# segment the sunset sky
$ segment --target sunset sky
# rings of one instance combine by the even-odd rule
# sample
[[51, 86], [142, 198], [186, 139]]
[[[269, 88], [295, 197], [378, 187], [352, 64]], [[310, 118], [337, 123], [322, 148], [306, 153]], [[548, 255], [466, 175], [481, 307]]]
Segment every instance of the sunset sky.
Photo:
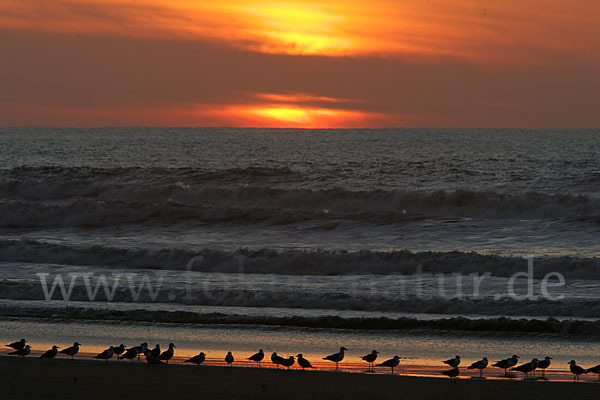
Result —
[[56, 0], [0, 0], [0, 125], [99, 126], [235, 126], [329, 128], [369, 127], [520, 127], [525, 128], [600, 127], [600, 0], [332, 0], [326, 1]]

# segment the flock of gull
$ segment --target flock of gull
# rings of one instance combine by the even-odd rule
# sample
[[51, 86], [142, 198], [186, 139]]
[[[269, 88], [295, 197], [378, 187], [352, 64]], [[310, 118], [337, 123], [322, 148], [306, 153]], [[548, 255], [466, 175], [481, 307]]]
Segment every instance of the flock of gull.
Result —
[[[517, 365], [520, 357], [514, 354], [510, 357], [496, 362], [491, 366], [503, 369], [506, 377], [514, 377], [513, 371], [523, 373], [525, 379], [536, 379], [536, 370], [541, 370], [541, 379], [545, 379], [545, 371], [551, 364], [552, 358], [547, 356], [541, 360], [534, 358], [529, 362]], [[576, 364], [576, 360], [572, 360], [568, 363], [575, 382], [579, 382], [581, 374], [593, 373], [598, 374], [598, 380], [600, 383], [600, 364], [586, 369]], [[459, 366], [461, 362], [460, 356], [456, 355], [455, 357], [444, 361], [443, 362], [453, 368], [452, 369], [441, 372], [452, 379], [456, 379], [459, 374]], [[479, 377], [483, 379], [483, 370], [487, 368], [489, 363], [487, 357], [468, 365], [467, 369], [471, 370], [475, 369], [479, 369]]]
[[[167, 349], [162, 351], [158, 343], [151, 349], [145, 341], [138, 346], [128, 347], [122, 344], [118, 346], [111, 346], [98, 354], [93, 358], [107, 361], [114, 357], [119, 360], [129, 360], [132, 364], [135, 359], [141, 361], [142, 355], [149, 365], [163, 364], [167, 365], [174, 355], [176, 346], [171, 342]], [[529, 362], [518, 365], [519, 356], [513, 356], [493, 363], [492, 367], [503, 369], [506, 377], [514, 377], [514, 370], [524, 374], [525, 379], [535, 379], [536, 370], [541, 370], [541, 379], [545, 379], [545, 370], [550, 366], [552, 358], [548, 356], [541, 360], [534, 358]], [[301, 369], [315, 369], [310, 361], [299, 354], [287, 358], [279, 356], [277, 352], [273, 352], [270, 357], [272, 362], [277, 368], [282, 367], [291, 368], [296, 362]], [[396, 355], [392, 358], [375, 365], [379, 353], [376, 349], [360, 358], [368, 364], [368, 372], [373, 372], [375, 366], [390, 368], [392, 374], [400, 362], [400, 357]], [[39, 359], [52, 359], [61, 354], [74, 359], [82, 345], [75, 341], [72, 346], [59, 351], [59, 347], [55, 345], [41, 355]], [[593, 373], [598, 374], [598, 379], [600, 383], [600, 364], [586, 369], [576, 364], [575, 360], [570, 360], [569, 365], [574, 381], [578, 382], [582, 374]], [[14, 350], [7, 354], [24, 357], [31, 354], [31, 347], [24, 338], [20, 340], [6, 345]], [[457, 354], [455, 357], [444, 361], [452, 369], [441, 371], [441, 374], [448, 376], [451, 380], [455, 380], [460, 374], [459, 366], [462, 358]], [[335, 369], [339, 370], [339, 363], [344, 359], [345, 353], [348, 349], [342, 346], [338, 352], [322, 358], [335, 364]], [[483, 378], [483, 372], [488, 366], [489, 360], [485, 357], [467, 366], [467, 370], [479, 370], [479, 378]], [[245, 359], [256, 363], [259, 368], [266, 355], [262, 348], [260, 351]], [[203, 351], [198, 354], [184, 361], [184, 363], [201, 364], [206, 360], [206, 355]], [[224, 358], [226, 366], [232, 366], [236, 360], [230, 350]]]

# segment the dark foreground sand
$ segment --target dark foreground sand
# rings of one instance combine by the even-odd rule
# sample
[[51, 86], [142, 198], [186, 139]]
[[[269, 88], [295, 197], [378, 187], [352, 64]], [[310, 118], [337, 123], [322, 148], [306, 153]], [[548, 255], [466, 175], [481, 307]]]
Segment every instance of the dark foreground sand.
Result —
[[446, 379], [408, 377], [329, 372], [309, 372], [251, 368], [202, 367], [176, 365], [149, 367], [142, 363], [104, 362], [100, 361], [58, 359], [54, 360], [22, 359], [0, 356], [0, 399], [105, 399], [109, 398], [150, 399], [196, 398], [201, 399], [384, 399], [478, 399], [566, 399], [597, 399], [600, 394], [600, 384], [584, 383], [515, 381], [483, 381], [464, 379], [453, 383]]

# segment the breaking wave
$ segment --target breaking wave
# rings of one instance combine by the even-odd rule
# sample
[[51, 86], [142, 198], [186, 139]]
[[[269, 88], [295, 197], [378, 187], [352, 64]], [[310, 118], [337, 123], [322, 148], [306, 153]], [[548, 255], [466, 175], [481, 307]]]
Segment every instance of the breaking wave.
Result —
[[[546, 335], [583, 335], [589, 338], [596, 338], [600, 336], [600, 321], [570, 320], [557, 320], [551, 317], [545, 320], [521, 318], [517, 319], [504, 317], [475, 319], [460, 317], [452, 317], [433, 320], [422, 320], [407, 317], [397, 318], [378, 317], [374, 318], [343, 318], [335, 315], [314, 317], [297, 316], [281, 317], [252, 316], [216, 313], [198, 313], [186, 311], [151, 311], [142, 309], [126, 311], [96, 309], [84, 307], [68, 307], [54, 313], [52, 321], [63, 320], [124, 321], [128, 323], [137, 322], [192, 324], [202, 325], [211, 324], [221, 324], [277, 326], [326, 329], [377, 330], [427, 330], [428, 334], [449, 332], [453, 334], [461, 332], [471, 332], [486, 333], [490, 335], [515, 334], [524, 333]], [[0, 307], [0, 315], [6, 318], [15, 317], [21, 318], [25, 315], [29, 318], [47, 318], [49, 309], [29, 307]]]
[[[69, 246], [30, 240], [0, 240], [0, 257], [1, 261], [124, 268], [132, 269], [185, 270], [189, 266], [193, 271], [201, 272], [271, 274], [288, 275], [410, 275], [418, 272], [435, 274], [440, 273], [489, 273], [497, 277], [508, 277], [526, 270], [527, 264], [523, 258], [480, 254], [471, 252], [423, 252], [399, 251], [381, 252], [365, 250], [361, 251], [304, 250], [241, 249], [226, 251], [214, 249], [193, 250], [173, 248], [157, 249], [122, 248], [103, 246]], [[560, 272], [566, 279], [600, 280], [600, 258], [540, 257], [535, 259], [534, 278], [542, 278], [551, 272]]]
[[[396, 313], [456, 315], [555, 316], [568, 316], [584, 318], [600, 318], [600, 301], [591, 299], [564, 299], [560, 301], [540, 300], [518, 300], [507, 298], [496, 300], [492, 298], [464, 299], [432, 298], [420, 298], [413, 296], [396, 297], [385, 295], [351, 295], [346, 293], [322, 292], [311, 290], [304, 291], [250, 290], [236, 290], [216, 288], [208, 290], [195, 289], [190, 291], [183, 289], [158, 290], [153, 294], [143, 289], [118, 286], [109, 301], [106, 297], [106, 293], [101, 289], [97, 292], [93, 302], [89, 300], [89, 292], [94, 286], [87, 288], [83, 285], [76, 285], [71, 290], [69, 301], [94, 303], [101, 302], [110, 302], [146, 304], [179, 304], [203, 306], [236, 307], [279, 307], [304, 310], [319, 309]], [[0, 298], [14, 300], [45, 300], [45, 295], [39, 283], [17, 283], [9, 281], [0, 281]], [[53, 292], [52, 300], [64, 301], [63, 295], [58, 289]], [[136, 298], [132, 297], [136, 291]]]
[[109, 169], [48, 167], [44, 168], [20, 168], [0, 171], [1, 226], [5, 228], [63, 226], [99, 226], [127, 223], [176, 222], [183, 219], [203, 223], [216, 223], [220, 222], [285, 224], [317, 219], [361, 220], [380, 224], [412, 221], [416, 219], [439, 217], [506, 219], [570, 219], [599, 221], [597, 211], [600, 207], [600, 199], [586, 195], [550, 194], [537, 192], [507, 193], [461, 189], [455, 191], [435, 190], [351, 190], [340, 188], [321, 189], [305, 182], [302, 173], [286, 168], [252, 168], [205, 171], [190, 169], [153, 169], [127, 168]]

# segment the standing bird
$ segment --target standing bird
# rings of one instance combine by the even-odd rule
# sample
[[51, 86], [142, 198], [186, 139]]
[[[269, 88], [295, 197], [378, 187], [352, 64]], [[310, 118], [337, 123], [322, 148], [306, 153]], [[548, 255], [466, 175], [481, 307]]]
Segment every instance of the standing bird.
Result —
[[52, 346], [52, 348], [40, 356], [38, 357], [41, 358], [55, 358], [58, 353], [58, 346]]
[[105, 360], [108, 362], [108, 361], [114, 354], [114, 348], [115, 347], [111, 346], [110, 347], [97, 355], [93, 358]]
[[528, 379], [528, 374], [531, 373], [531, 375], [530, 379], [532, 379], [534, 375], [534, 372], [537, 367], [539, 361], [536, 357], [529, 362], [521, 365], [513, 369], [520, 372], [521, 372], [525, 374], [525, 379]]
[[205, 360], [205, 353], [201, 352], [201, 353], [184, 361], [184, 363], [188, 363], [186, 362], [192, 363], [198, 365], [202, 364]]
[[55, 358], [58, 353], [58, 349], [59, 347], [54, 345], [51, 349], [47, 351], [38, 358], [43, 359], [51, 359]]
[[542, 377], [545, 377], [545, 371], [551, 364], [551, 357], [546, 356], [544, 359], [539, 361], [538, 364], [538, 368], [542, 370]]
[[335, 362], [336, 366], [336, 370], [338, 370], [339, 364], [343, 359], [344, 357], [344, 352], [349, 350], [348, 349], [342, 346], [341, 348], [340, 346], [340, 351], [331, 355], [324, 357], [323, 360], [327, 360], [330, 361]]
[[520, 357], [514, 354], [513, 355], [509, 360], [509, 368], [512, 369], [518, 362]]
[[231, 366], [233, 364], [234, 360], [234, 358], [231, 351], [229, 351], [226, 356], [225, 359], [225, 363], [226, 361], [227, 366]]
[[454, 367], [454, 368], [445, 371], [441, 371], [441, 373], [449, 377], [452, 381], [456, 380], [457, 376], [459, 375], [459, 371], [458, 367]]
[[168, 366], [168, 361], [173, 357], [174, 353], [174, 348], [176, 347], [173, 343], [169, 343], [169, 348], [162, 353], [158, 358], [163, 361], [165, 361]]
[[259, 352], [254, 354], [247, 359], [257, 363], [257, 367], [259, 367], [261, 362], [264, 358], [264, 354], [263, 349], [259, 349]]
[[313, 369], [316, 367], [313, 367], [309, 361], [303, 357], [303, 353], [302, 355], [301, 353], [297, 355], [297, 362], [300, 367], [304, 370], [305, 368], [309, 368]]
[[61, 352], [58, 353], [67, 355], [71, 357], [71, 359], [74, 359], [74, 357], [79, 351], [79, 346], [81, 346], [81, 344], [77, 342], [74, 342], [73, 346], [67, 348], [60, 351]]
[[26, 345], [27, 341], [28, 340], [22, 339], [19, 341], [8, 344], [6, 344], [6, 347], [9, 347], [14, 349], [18, 351], [24, 349]]
[[23, 358], [31, 353], [31, 349], [30, 345], [25, 345], [25, 347], [21, 349], [17, 350], [13, 352], [7, 353], [10, 355], [17, 355], [23, 357]]
[[488, 364], [488, 360], [487, 357], [482, 358], [484, 359], [475, 362], [466, 368], [469, 369], [479, 369], [480, 373], [480, 378], [484, 377], [483, 376], [482, 374], [484, 369], [487, 368]]
[[161, 352], [160, 345], [158, 344], [156, 344], [154, 348], [151, 350], [150, 351], [150, 355], [157, 358], [160, 356]]
[[576, 366], [576, 361], [572, 360], [568, 363], [570, 366], [570, 370], [574, 375], [574, 382], [579, 382], [581, 373], [582, 374], [586, 374], [588, 371], [581, 367], [577, 365]]
[[449, 359], [442, 362], [452, 367], [457, 367], [460, 365], [461, 359], [459, 355], [456, 355], [455, 358]]
[[588, 368], [587, 370], [588, 374], [589, 372], [593, 373], [598, 374], [598, 380], [600, 383], [600, 365], [597, 365], [591, 368]]
[[369, 371], [372, 372], [373, 370], [373, 364], [375, 360], [376, 360], [379, 353], [377, 350], [372, 350], [372, 352], [360, 358], [363, 358], [361, 359], [369, 363]]
[[512, 357], [505, 359], [499, 361], [493, 364], [492, 366], [504, 369], [505, 373], [505, 376], [508, 376], [508, 370], [513, 367], [517, 364], [520, 357], [517, 355], [513, 355]]
[[117, 358], [125, 352], [126, 346], [122, 344], [121, 344], [118, 346], [114, 347], [114, 353]]
[[376, 366], [380, 366], [391, 367], [391, 373], [394, 374], [394, 368], [398, 366], [400, 359], [400, 357], [396, 355], [391, 359], [387, 360], [382, 363], [381, 363]]
[[277, 354], [277, 352], [273, 352], [271, 356], [271, 359], [272, 363], [277, 365], [277, 369], [281, 365], [284, 359]]
[[119, 361], [120, 360], [125, 359], [130, 360], [130, 363], [133, 363], [133, 360], [137, 357], [139, 357], [139, 354], [137, 350], [137, 347], [134, 347], [129, 349], [122, 355], [117, 357]]
[[140, 359], [141, 355], [145, 355], [145, 354], [148, 349], [148, 343], [146, 342], [144, 342], [138, 346], [132, 348], [135, 349], [137, 353], [138, 361], [140, 361]]
[[290, 358], [284, 359], [281, 363], [281, 365], [285, 366], [288, 370], [293, 365], [295, 361], [293, 356], [288, 357]]

